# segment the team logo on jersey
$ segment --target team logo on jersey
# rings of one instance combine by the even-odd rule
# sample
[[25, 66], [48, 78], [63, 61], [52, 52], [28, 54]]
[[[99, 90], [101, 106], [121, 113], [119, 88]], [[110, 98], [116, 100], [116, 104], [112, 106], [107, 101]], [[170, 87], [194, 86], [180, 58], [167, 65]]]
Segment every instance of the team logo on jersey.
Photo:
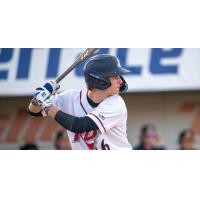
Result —
[[83, 133], [75, 133], [74, 136], [73, 143], [78, 142], [80, 142], [80, 138], [81, 139], [85, 142], [89, 149], [94, 149], [95, 141], [95, 140], [97, 136], [97, 130], [92, 131]]
[[105, 117], [103, 115], [99, 114], [99, 117], [103, 120], [105, 120]]

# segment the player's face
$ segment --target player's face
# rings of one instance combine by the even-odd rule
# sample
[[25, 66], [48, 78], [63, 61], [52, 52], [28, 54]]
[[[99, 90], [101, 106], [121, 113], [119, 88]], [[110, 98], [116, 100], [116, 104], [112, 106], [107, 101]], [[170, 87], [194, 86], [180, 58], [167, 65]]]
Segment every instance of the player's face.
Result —
[[120, 76], [115, 76], [113, 77], [109, 77], [110, 83], [111, 81], [111, 86], [107, 89], [109, 93], [109, 95], [111, 95], [118, 94], [120, 89], [121, 83], [122, 85], [122, 80]]

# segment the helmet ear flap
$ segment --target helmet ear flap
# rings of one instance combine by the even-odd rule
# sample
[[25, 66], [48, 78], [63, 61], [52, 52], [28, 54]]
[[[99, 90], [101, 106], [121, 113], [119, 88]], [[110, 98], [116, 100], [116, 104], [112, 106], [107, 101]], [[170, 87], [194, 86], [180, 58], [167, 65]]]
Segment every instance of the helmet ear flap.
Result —
[[109, 79], [99, 76], [94, 75], [91, 73], [87, 75], [89, 76], [88, 77], [87, 82], [91, 87], [96, 88], [103, 90], [104, 90], [110, 87], [111, 85], [111, 83]]
[[128, 85], [124, 78], [121, 76], [120, 75], [122, 82], [122, 83], [120, 87], [120, 92], [126, 92], [128, 89]]

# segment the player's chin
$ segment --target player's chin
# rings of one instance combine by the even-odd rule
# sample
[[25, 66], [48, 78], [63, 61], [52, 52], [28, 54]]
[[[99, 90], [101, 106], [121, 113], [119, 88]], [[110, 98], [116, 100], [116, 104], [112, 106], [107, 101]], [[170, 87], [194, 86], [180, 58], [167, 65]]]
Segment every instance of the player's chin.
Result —
[[113, 91], [113, 95], [118, 94], [119, 94], [120, 89], [118, 88], [117, 88]]
[[118, 88], [113, 88], [109, 90], [109, 95], [114, 95], [119, 94], [120, 88], [116, 87]]

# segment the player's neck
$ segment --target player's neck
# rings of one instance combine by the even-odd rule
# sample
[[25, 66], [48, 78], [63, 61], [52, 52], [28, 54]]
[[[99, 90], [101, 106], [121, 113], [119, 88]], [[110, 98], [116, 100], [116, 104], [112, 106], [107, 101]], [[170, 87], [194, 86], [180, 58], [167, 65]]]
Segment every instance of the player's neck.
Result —
[[92, 90], [88, 90], [88, 96], [92, 101], [96, 103], [100, 103], [102, 101], [108, 96], [105, 92], [101, 90], [94, 89]]

